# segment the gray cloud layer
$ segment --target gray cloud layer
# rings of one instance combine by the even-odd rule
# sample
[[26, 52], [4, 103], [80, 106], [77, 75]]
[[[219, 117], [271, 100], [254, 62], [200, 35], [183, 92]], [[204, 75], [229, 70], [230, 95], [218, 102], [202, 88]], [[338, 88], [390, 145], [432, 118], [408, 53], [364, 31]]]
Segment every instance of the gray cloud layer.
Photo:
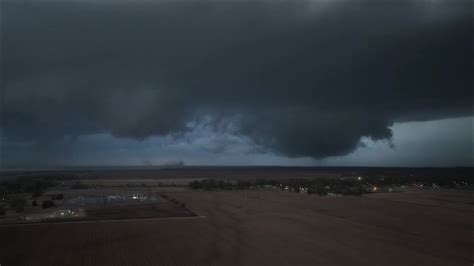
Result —
[[6, 0], [2, 4], [2, 52], [4, 100], [2, 125], [6, 139], [44, 141], [70, 136], [107, 132], [116, 136], [141, 139], [154, 135], [180, 134], [190, 130], [189, 122], [211, 116], [217, 128], [223, 121], [232, 120], [238, 127], [233, 132], [250, 138], [258, 145], [278, 154], [318, 158], [348, 154], [356, 148], [361, 138], [386, 139], [393, 135], [389, 127], [395, 122], [446, 118], [472, 115], [472, 0], [442, 1], [402, 0], [292, 1], [101, 1], [32, 1], [22, 2]]

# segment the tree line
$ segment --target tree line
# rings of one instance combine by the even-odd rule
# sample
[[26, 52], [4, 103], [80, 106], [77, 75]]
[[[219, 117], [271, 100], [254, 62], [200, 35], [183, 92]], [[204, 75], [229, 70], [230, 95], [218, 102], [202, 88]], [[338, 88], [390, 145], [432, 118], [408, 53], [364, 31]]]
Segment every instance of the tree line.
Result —
[[324, 195], [328, 193], [333, 193], [345, 195], [355, 195], [372, 192], [371, 188], [376, 187], [407, 186], [413, 185], [434, 186], [449, 188], [458, 187], [472, 188], [474, 180], [465, 176], [457, 177], [445, 177], [401, 176], [391, 176], [389, 177], [358, 177], [330, 178], [320, 177], [322, 178], [302, 179], [300, 178], [275, 180], [267, 179], [243, 180], [230, 181], [210, 179], [196, 180], [192, 181], [189, 185], [192, 190], [204, 190], [208, 191], [215, 190], [232, 190], [255, 189], [269, 187], [297, 192], [303, 191], [309, 194], [315, 194]]

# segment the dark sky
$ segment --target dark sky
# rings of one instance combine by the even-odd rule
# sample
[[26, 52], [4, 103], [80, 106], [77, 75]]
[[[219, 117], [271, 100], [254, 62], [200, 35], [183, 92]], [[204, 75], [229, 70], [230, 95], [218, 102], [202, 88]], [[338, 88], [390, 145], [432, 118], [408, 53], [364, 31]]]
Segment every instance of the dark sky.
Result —
[[[75, 164], [143, 164], [182, 159], [195, 164], [317, 164], [404, 165], [472, 165], [472, 130], [473, 102], [472, 87], [473, 29], [472, 0], [304, 0], [282, 1], [260, 0], [201, 0], [179, 1], [149, 0], [49, 0], [2, 0], [1, 56], [2, 70], [2, 146], [3, 164], [21, 166]], [[409, 162], [397, 146], [401, 140], [396, 136], [403, 136], [403, 143], [417, 141]], [[385, 146], [378, 151], [376, 158], [370, 158], [370, 146]], [[434, 157], [426, 151], [438, 151]]]

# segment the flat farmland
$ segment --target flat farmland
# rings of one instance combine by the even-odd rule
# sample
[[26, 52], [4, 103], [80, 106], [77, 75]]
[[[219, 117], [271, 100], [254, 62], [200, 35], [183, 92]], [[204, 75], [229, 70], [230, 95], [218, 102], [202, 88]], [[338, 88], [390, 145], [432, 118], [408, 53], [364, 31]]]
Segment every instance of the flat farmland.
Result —
[[28, 198], [25, 209], [21, 214], [11, 210], [5, 215], [0, 218], [0, 225], [68, 222], [107, 220], [133, 219], [156, 218], [181, 217], [190, 217], [197, 216], [182, 203], [173, 198], [169, 198], [162, 190], [153, 189], [127, 188], [109, 188], [107, 189], [81, 189], [51, 190], [47, 193], [35, 199], [35, 202], [43, 202], [46, 200], [50, 200], [53, 195], [61, 195], [61, 199], [55, 199], [53, 205], [47, 208], [43, 208], [40, 206], [32, 206], [33, 198]]
[[[2, 266], [15, 265], [265, 265], [472, 265], [473, 255], [472, 193], [453, 191], [415, 191], [402, 193], [376, 194], [362, 197], [322, 197], [288, 192], [272, 191], [200, 192], [185, 191], [166, 194], [183, 202], [200, 217], [194, 217], [120, 221], [8, 226], [0, 226], [0, 262]], [[449, 204], [439, 204], [444, 198]]]

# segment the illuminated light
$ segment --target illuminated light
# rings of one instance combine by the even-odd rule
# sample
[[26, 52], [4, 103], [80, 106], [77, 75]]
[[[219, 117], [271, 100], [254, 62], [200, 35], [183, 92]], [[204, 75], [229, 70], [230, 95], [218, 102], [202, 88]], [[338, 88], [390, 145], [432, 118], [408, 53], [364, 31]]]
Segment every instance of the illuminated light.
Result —
[[373, 190], [374, 192], [377, 191], [377, 187], [374, 187]]

